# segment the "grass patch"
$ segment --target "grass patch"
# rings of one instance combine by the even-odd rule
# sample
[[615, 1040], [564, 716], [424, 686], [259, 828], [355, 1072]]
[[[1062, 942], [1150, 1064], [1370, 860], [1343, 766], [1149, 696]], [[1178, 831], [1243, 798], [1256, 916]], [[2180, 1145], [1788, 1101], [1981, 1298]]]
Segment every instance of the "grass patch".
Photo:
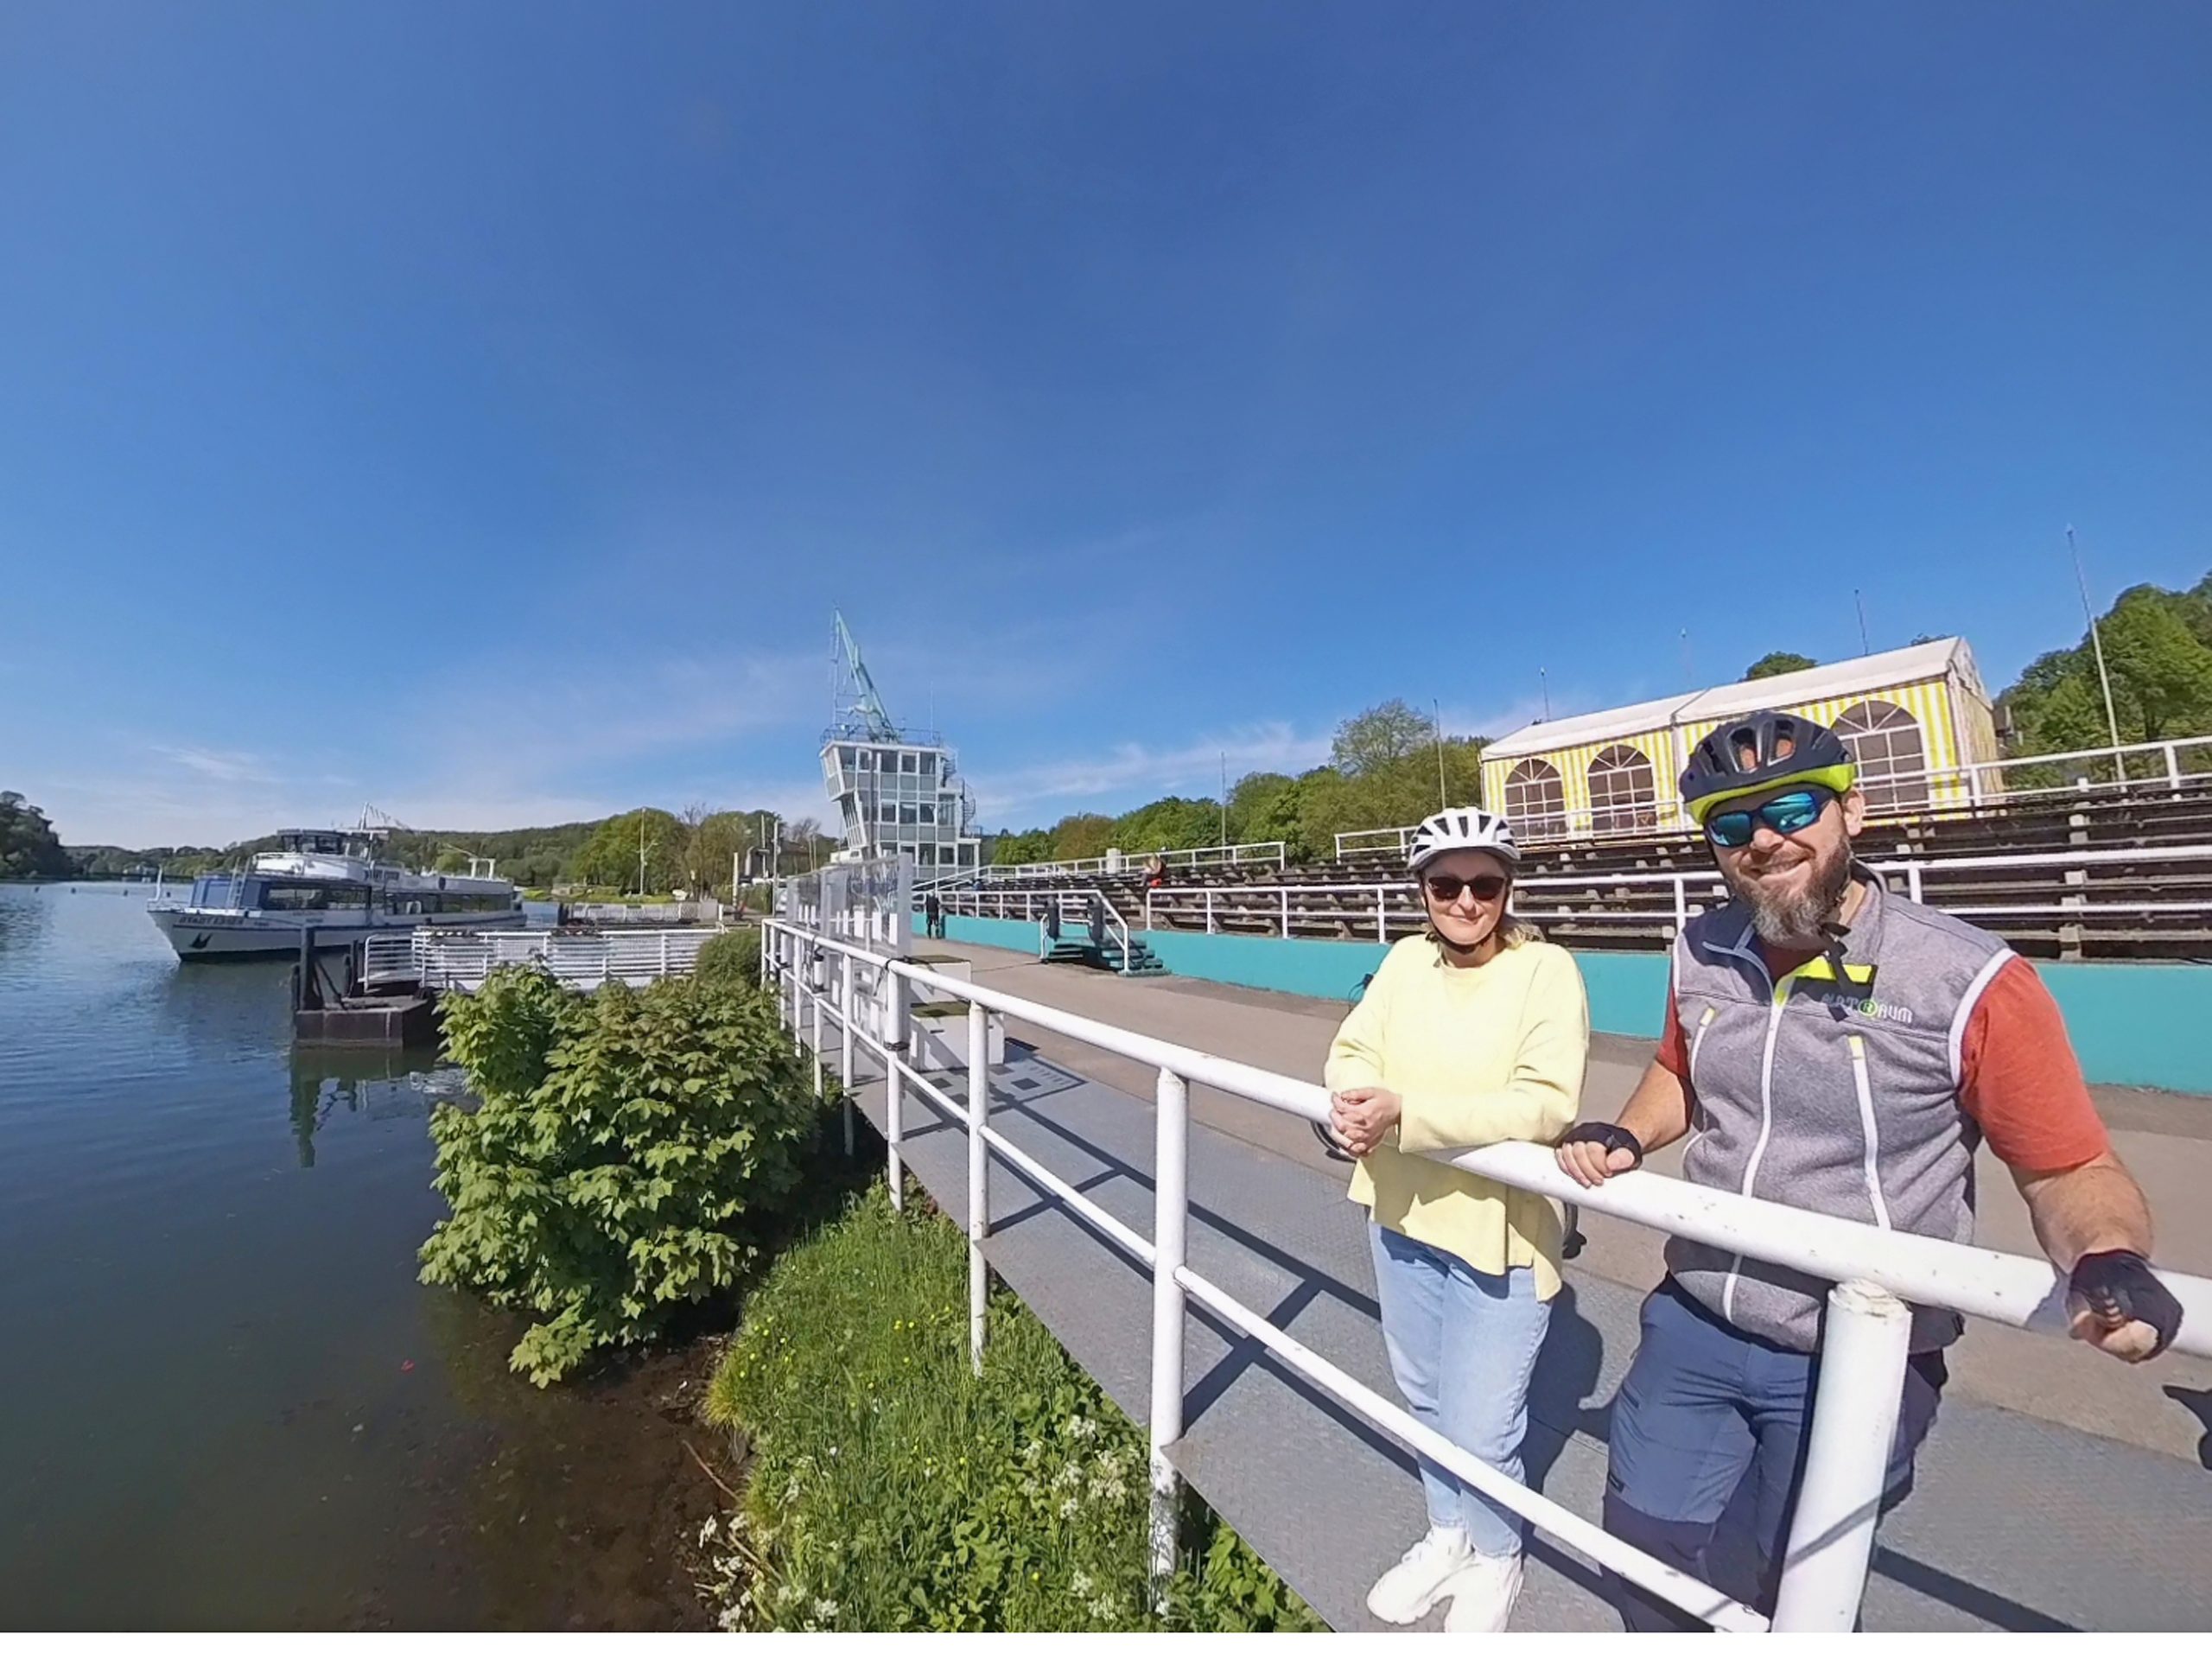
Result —
[[1218, 1517], [1192, 1499], [1183, 1528], [1185, 1566], [1170, 1585], [1166, 1614], [1153, 1611], [1146, 1581], [1147, 1488], [1146, 1438], [1070, 1358], [1037, 1319], [1008, 1293], [994, 1296], [983, 1376], [972, 1376], [968, 1354], [965, 1238], [918, 1202], [896, 1215], [879, 1183], [830, 1224], [783, 1255], [747, 1301], [745, 1320], [713, 1379], [705, 1408], [709, 1421], [750, 1440], [751, 1476], [742, 1508], [708, 1536], [726, 1626], [764, 1630], [1321, 1630], [1318, 1618]]

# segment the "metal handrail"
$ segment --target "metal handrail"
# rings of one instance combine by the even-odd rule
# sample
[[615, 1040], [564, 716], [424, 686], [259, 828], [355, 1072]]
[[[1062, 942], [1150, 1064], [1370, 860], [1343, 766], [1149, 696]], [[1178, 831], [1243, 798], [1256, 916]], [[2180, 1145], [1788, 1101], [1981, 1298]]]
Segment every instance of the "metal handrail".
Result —
[[501, 929], [476, 931], [424, 927], [402, 934], [372, 934], [364, 941], [363, 975], [365, 988], [388, 983], [412, 983], [423, 989], [474, 991], [496, 967], [536, 964], [569, 988], [594, 989], [616, 980], [636, 986], [693, 971], [701, 948], [723, 931], [716, 928], [640, 930], [596, 934]]
[[[2017, 801], [2101, 791], [2136, 795], [2159, 791], [2177, 792], [2188, 782], [2212, 779], [2212, 770], [2183, 771], [2178, 755], [2183, 749], [2212, 748], [2212, 734], [2202, 736], [2092, 748], [1863, 777], [1860, 783], [1869, 792], [1869, 817], [1875, 820], [1955, 817]], [[1525, 845], [1549, 844], [1562, 841], [1631, 841], [1664, 833], [1689, 833], [1695, 830], [1676, 798], [1602, 807], [1592, 806], [1543, 816], [1520, 826]], [[2002, 778], [2007, 771], [2082, 761], [2112, 762], [2120, 775], [2108, 781], [2082, 778], [2055, 785], [2003, 787]], [[1333, 839], [1337, 857], [1357, 851], [1403, 851], [1415, 825], [1338, 832]], [[2125, 757], [2156, 753], [2164, 760], [2164, 777], [2126, 778]], [[1884, 793], [1898, 786], [1926, 785], [1929, 798], [1916, 802], [1878, 804]], [[1651, 823], [1618, 829], [1597, 828], [1599, 817], [1631, 811], [1649, 816]], [[1965, 786], [1969, 798], [1948, 803], [1932, 798], [1937, 786]], [[1985, 774], [1994, 773], [1998, 788], [1985, 790]]]
[[[1908, 1354], [1910, 1301], [2038, 1332], [2066, 1329], [2065, 1282], [2050, 1262], [1885, 1229], [1637, 1170], [1586, 1191], [1559, 1170], [1548, 1148], [1518, 1141], [1430, 1157], [1497, 1182], [1806, 1273], [1833, 1283], [1823, 1332], [1821, 1376], [1774, 1618], [1770, 1620], [1481, 1463], [1187, 1267], [1188, 1084], [1197, 1082], [1317, 1123], [1329, 1116], [1323, 1087], [1086, 1018], [770, 918], [762, 929], [762, 971], [798, 1041], [807, 1027], [801, 1005], [810, 1001], [817, 1090], [823, 1050], [824, 957], [836, 959], [843, 1078], [852, 1084], [855, 1039], [884, 1061], [888, 1172], [894, 1205], [902, 1200], [903, 1096], [910, 1087], [968, 1128], [971, 1359], [980, 1370], [986, 1333], [989, 1156], [994, 1151], [1060, 1200], [1072, 1215], [1150, 1269], [1154, 1287], [1150, 1416], [1152, 1499], [1150, 1561], [1157, 1580], [1173, 1567], [1179, 1478], [1166, 1452], [1182, 1435], [1185, 1301], [1194, 1299], [1390, 1436], [1604, 1566], [1720, 1629], [1851, 1630], [1862, 1596]], [[986, 1044], [992, 1012], [1158, 1069], [1154, 1235], [1148, 1243], [990, 1128]], [[902, 1052], [907, 985], [969, 1006], [966, 1102], [959, 1103], [906, 1062]], [[2184, 1308], [2174, 1351], [2212, 1357], [2212, 1280], [2166, 1272], [2159, 1275]], [[861, 970], [874, 976], [868, 1001], [859, 999]]]
[[1113, 868], [1106, 857], [1067, 861], [1052, 861], [1007, 866], [986, 865], [963, 869], [920, 885], [941, 887], [952, 882], [974, 882], [982, 885], [1044, 875], [1071, 875], [1089, 873], [1141, 874], [1148, 859], [1161, 856], [1165, 867], [1198, 868], [1213, 866], [1274, 862], [1278, 869], [1287, 866], [1287, 842], [1276, 841], [1247, 843], [1226, 843], [1209, 847], [1173, 849], [1159, 853], [1122, 854], [1119, 869]]

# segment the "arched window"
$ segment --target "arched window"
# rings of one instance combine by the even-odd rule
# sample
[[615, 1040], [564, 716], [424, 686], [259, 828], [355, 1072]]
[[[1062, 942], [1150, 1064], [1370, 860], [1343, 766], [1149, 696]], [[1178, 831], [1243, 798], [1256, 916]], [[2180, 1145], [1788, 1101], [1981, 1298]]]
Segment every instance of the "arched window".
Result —
[[1926, 753], [1920, 725], [1906, 709], [1887, 701], [1871, 699], [1851, 706], [1837, 719], [1834, 728], [1857, 761], [1859, 785], [1872, 812], [1893, 812], [1927, 806], [1929, 799]]
[[1648, 830], [1656, 826], [1655, 774], [1650, 760], [1639, 750], [1630, 745], [1614, 745], [1600, 752], [1591, 762], [1587, 774], [1594, 830], [1599, 832]]
[[1565, 800], [1562, 779], [1557, 768], [1544, 760], [1530, 758], [1514, 766], [1504, 783], [1504, 810], [1517, 835], [1523, 839], [1562, 833], [1566, 827]]

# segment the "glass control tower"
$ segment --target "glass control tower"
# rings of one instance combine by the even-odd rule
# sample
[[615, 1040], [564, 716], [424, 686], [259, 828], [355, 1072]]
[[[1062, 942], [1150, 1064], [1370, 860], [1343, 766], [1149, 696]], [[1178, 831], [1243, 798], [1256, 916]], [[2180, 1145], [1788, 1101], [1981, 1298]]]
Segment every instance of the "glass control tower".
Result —
[[957, 773], [953, 753], [937, 732], [899, 728], [888, 716], [841, 613], [834, 618], [833, 715], [820, 753], [825, 784], [842, 820], [844, 846], [838, 857], [849, 861], [905, 853], [912, 858], [918, 882], [973, 868], [980, 862], [980, 839], [973, 832], [973, 798]]

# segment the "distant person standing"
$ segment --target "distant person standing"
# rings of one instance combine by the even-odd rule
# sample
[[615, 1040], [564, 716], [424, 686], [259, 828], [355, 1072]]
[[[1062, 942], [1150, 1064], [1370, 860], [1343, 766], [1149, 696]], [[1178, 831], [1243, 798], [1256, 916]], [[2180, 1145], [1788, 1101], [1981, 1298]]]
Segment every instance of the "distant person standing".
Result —
[[931, 938], [944, 938], [943, 908], [939, 895], [934, 891], [930, 891], [925, 897], [924, 907], [925, 924], [925, 937]]

